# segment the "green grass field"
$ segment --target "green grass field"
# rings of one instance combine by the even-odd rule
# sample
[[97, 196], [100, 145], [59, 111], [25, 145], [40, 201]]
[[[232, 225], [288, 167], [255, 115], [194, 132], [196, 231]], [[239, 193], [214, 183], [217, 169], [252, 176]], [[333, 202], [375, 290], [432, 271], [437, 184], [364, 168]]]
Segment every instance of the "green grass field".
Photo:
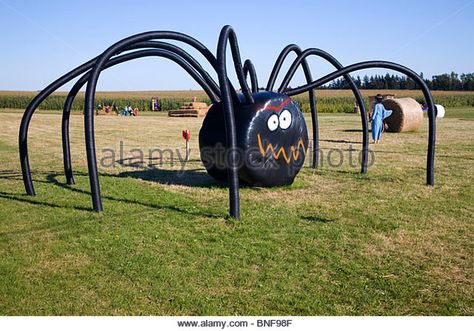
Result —
[[[326, 156], [330, 149], [341, 149], [344, 159], [341, 167], [330, 167], [327, 161], [317, 171], [305, 166], [292, 186], [268, 189], [246, 188], [241, 190], [242, 220], [228, 220], [228, 191], [208, 176], [199, 160], [197, 138], [202, 119], [177, 119], [160, 115], [133, 118], [102, 116], [96, 117], [96, 140], [99, 159], [105, 148], [117, 148], [123, 140], [125, 164], [115, 163], [115, 168], [101, 168], [101, 183], [105, 212], [92, 213], [85, 157], [82, 115], [72, 116], [71, 140], [76, 185], [68, 187], [63, 176], [59, 113], [39, 113], [33, 117], [29, 138], [32, 167], [37, 196], [31, 197], [24, 194], [17, 149], [17, 136], [21, 113], [5, 110], [0, 111], [0, 304], [2, 315], [297, 315], [474, 315], [474, 226], [473, 222], [474, 172], [474, 108], [447, 109], [447, 117], [438, 121], [435, 188], [425, 186], [427, 124], [417, 133], [384, 134], [382, 144], [370, 146], [376, 158], [367, 175], [360, 175], [357, 162], [348, 160], [348, 148], [360, 149], [360, 117], [352, 114], [321, 114], [321, 145]], [[185, 128], [191, 129], [191, 159], [181, 176], [179, 165], [170, 166], [168, 158], [160, 169], [148, 170], [133, 160], [133, 148], [170, 148], [185, 151], [180, 131]]]

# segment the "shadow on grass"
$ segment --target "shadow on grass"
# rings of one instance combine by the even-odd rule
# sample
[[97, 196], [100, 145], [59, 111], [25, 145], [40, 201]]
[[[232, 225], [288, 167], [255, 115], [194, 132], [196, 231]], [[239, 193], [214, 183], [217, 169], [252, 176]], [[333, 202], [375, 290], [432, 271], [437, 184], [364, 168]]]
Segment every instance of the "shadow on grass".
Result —
[[[363, 132], [363, 130], [361, 129], [342, 129], [344, 130], [339, 130], [337, 131], [344, 132]], [[368, 131], [369, 132], [371, 132], [370, 128]]]
[[226, 184], [218, 182], [205, 172], [197, 169], [187, 170], [172, 170], [152, 168], [150, 169], [145, 169], [123, 172], [117, 175], [113, 175], [105, 174], [105, 176], [120, 177], [127, 177], [145, 180], [168, 185], [180, 185], [185, 186], [206, 188], [217, 187], [225, 188]]
[[[164, 163], [170, 164], [171, 166], [175, 165], [179, 165], [185, 161], [178, 158], [170, 158], [165, 161], [160, 157], [151, 158], [149, 157], [143, 160], [139, 160], [135, 157], [129, 157], [118, 160], [115, 162], [117, 166], [143, 169], [147, 168], [148, 169], [152, 169], [158, 165], [158, 169], [162, 169]], [[199, 159], [190, 159], [184, 162], [187, 164], [200, 164], [203, 162]]]
[[[133, 200], [121, 197], [119, 198], [114, 196], [108, 195], [102, 195], [102, 199], [117, 202], [132, 204], [155, 209], [165, 209], [176, 212], [183, 213], [195, 216], [201, 216], [212, 218], [223, 218], [223, 215], [218, 215], [206, 212], [185, 210], [185, 208], [180, 208], [173, 205], [162, 205], [160, 204]], [[48, 182], [52, 183], [57, 186], [67, 189], [71, 191], [89, 196], [92, 194], [88, 191], [82, 190], [70, 185], [58, 181], [56, 177], [61, 175], [56, 173], [51, 174], [47, 175]], [[119, 178], [124, 176], [109, 174], [101, 174], [101, 176]], [[76, 176], [89, 176], [84, 173], [76, 173], [75, 177]]]
[[[102, 198], [106, 200], [130, 204], [156, 209], [166, 209], [172, 211], [200, 217], [219, 218], [224, 218], [224, 215], [219, 215], [204, 211], [188, 210], [184, 207], [179, 207], [172, 205], [165, 205], [156, 203], [133, 200], [127, 198], [108, 195], [102, 195]], [[64, 205], [38, 200], [34, 197], [24, 194], [12, 193], [0, 191], [0, 199], [13, 200], [30, 204], [44, 206], [54, 208], [62, 208], [86, 211], [93, 211], [93, 209], [79, 206]], [[35, 180], [35, 182], [47, 183], [51, 183], [58, 187], [80, 194], [91, 196], [90, 192], [59, 181], [57, 178], [64, 175], [61, 173], [52, 172], [46, 173], [33, 173], [36, 175], [40, 174], [46, 176], [46, 180]], [[102, 177], [111, 177], [120, 178], [129, 177], [146, 179], [145, 171], [132, 171], [133, 175], [126, 173], [117, 175], [109, 174], [101, 174]], [[19, 181], [23, 179], [21, 173], [9, 170], [0, 172], [0, 179]], [[75, 176], [88, 176], [88, 173], [76, 173]], [[191, 185], [192, 181], [196, 179], [195, 174], [193, 178], [188, 184]], [[158, 177], [161, 181], [165, 182], [162, 177]], [[190, 199], [190, 206], [193, 202]], [[173, 173], [170, 177], [174, 177]], [[201, 178], [199, 174], [197, 178]], [[195, 207], [195, 203], [191, 206]], [[152, 174], [152, 178], [155, 178]]]
[[[426, 158], [426, 152], [425, 150], [418, 152], [407, 152], [402, 150], [398, 151], [386, 150], [378, 150], [374, 152], [377, 154], [392, 154], [396, 155], [419, 156], [425, 158]], [[460, 156], [452, 154], [449, 154], [437, 152], [435, 155], [435, 158], [459, 159], [462, 160], [474, 160], [474, 158], [472, 158], [464, 156]]]
[[48, 202], [33, 200], [35, 198], [25, 194], [16, 194], [4, 192], [0, 191], [0, 199], [4, 199], [16, 201], [23, 202], [34, 205], [38, 205], [45, 206], [53, 208], [65, 208], [84, 211], [90, 211], [91, 209], [83, 207], [75, 206], [64, 206]]
[[[14, 170], [0, 170], [0, 179], [13, 180], [22, 180], [22, 173]], [[45, 174], [47, 173], [43, 173], [41, 174]]]
[[[193, 187], [225, 187], [227, 186], [216, 181], [206, 173], [201, 170], [186, 170], [184, 171], [176, 170], [154, 169], [144, 170], [129, 171], [116, 174], [101, 174], [100, 177], [125, 178], [133, 178], [165, 184], [183, 185]], [[133, 200], [128, 198], [109, 195], [102, 195], [102, 199], [110, 201], [136, 205], [156, 209], [164, 209], [193, 216], [213, 218], [226, 218], [225, 215], [221, 215], [199, 210], [187, 210], [186, 205], [196, 207], [195, 202], [189, 199], [189, 204], [183, 204], [184, 206], [179, 207], [175, 205], [167, 205], [144, 201]], [[44, 206], [54, 208], [63, 208], [84, 211], [93, 211], [92, 208], [88, 208], [80, 206], [64, 205], [43, 201], [39, 201], [34, 197], [29, 196], [26, 194], [17, 194], [0, 191], [0, 199], [14, 200], [34, 205]], [[34, 175], [45, 175], [47, 180], [35, 180], [35, 182], [50, 183], [63, 189], [90, 197], [90, 192], [59, 181], [57, 177], [62, 177], [63, 173], [51, 172], [39, 172]], [[2, 171], [0, 174], [0, 179], [13, 180], [22, 180], [21, 173], [10, 171]], [[304, 216], [302, 219], [309, 222], [315, 222], [326, 223], [336, 221], [332, 219], [327, 219], [317, 216]], [[75, 177], [87, 177], [88, 173], [75, 173]]]
[[329, 219], [317, 216], [302, 216], [301, 219], [305, 221], [311, 222], [328, 223], [336, 222], [336, 220], [334, 219]]
[[359, 141], [340, 140], [324, 139], [320, 139], [321, 142], [338, 143], [355, 144], [361, 144], [361, 142]]

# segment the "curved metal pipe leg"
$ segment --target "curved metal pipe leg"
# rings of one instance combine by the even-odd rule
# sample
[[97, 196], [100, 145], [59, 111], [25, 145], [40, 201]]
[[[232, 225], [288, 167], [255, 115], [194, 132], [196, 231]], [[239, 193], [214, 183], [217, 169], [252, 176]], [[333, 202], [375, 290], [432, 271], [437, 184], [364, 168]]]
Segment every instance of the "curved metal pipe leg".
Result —
[[[150, 42], [147, 46], [152, 46], [157, 48], [129, 53], [113, 58], [106, 63], [104, 70], [110, 67], [124, 62], [147, 56], [155, 56], [167, 58], [177, 63], [187, 71], [201, 86], [210, 98], [213, 103], [219, 101], [206, 81], [204, 81], [200, 72], [184, 58], [180, 57], [181, 52], [176, 56], [172, 55], [176, 52], [171, 52], [161, 48], [161, 43]], [[69, 127], [69, 120], [72, 104], [77, 94], [87, 81], [89, 77], [89, 73], [86, 73], [77, 81], [67, 96], [63, 111], [62, 124], [63, 161], [64, 165], [66, 180], [69, 185], [74, 184], [70, 150]], [[139, 43], [135, 45], [140, 48], [146, 43]], [[167, 47], [167, 49], [175, 49], [171, 47]]]
[[70, 144], [69, 124], [71, 108], [76, 95], [79, 91], [83, 84], [78, 84], [79, 80], [73, 87], [67, 96], [63, 110], [61, 125], [62, 138], [63, 158], [63, 162], [66, 181], [68, 185], [74, 185], [75, 183], [73, 175], [71, 159]]
[[[361, 112], [362, 134], [362, 148], [361, 169], [361, 173], [367, 173], [368, 153], [368, 146], [369, 142], [368, 137], [368, 128], [366, 112], [365, 105], [362, 97], [359, 90], [353, 80], [351, 76], [347, 74], [343, 76], [348, 83], [355, 97]], [[344, 67], [333, 56], [323, 50], [314, 48], [310, 48], [305, 51], [306, 56], [314, 55], [322, 58], [327, 61], [331, 64], [337, 69]], [[287, 74], [278, 90], [280, 93], [284, 90], [291, 80], [292, 77]], [[306, 60], [306, 58], [301, 62], [304, 67]], [[299, 51], [298, 56], [303, 52]]]
[[[224, 112], [227, 147], [229, 152], [228, 155], [228, 173], [229, 193], [230, 215], [238, 220], [240, 216], [239, 179], [238, 175], [237, 152], [237, 136], [232, 96], [231, 95], [231, 88], [228, 82], [226, 64], [226, 48], [229, 38], [233, 39], [236, 42], [235, 34], [230, 26], [225, 26], [221, 31], [219, 38], [217, 50], [218, 74], [219, 82], [221, 89], [222, 103]], [[242, 89], [244, 86], [241, 81]]]
[[[224, 33], [226, 36], [226, 41], [225, 43], [229, 42], [235, 70], [243, 93], [248, 104], [249, 103], [255, 103], [251, 93], [250, 89], [247, 84], [244, 73], [237, 40], [237, 37], [234, 30], [230, 25], [227, 25], [222, 28], [221, 33], [221, 37]], [[221, 64], [218, 60], [219, 69], [222, 69]], [[220, 81], [221, 91], [222, 89], [222, 84]], [[218, 47], [218, 53], [219, 51], [219, 45]]]
[[[318, 118], [315, 94], [315, 90], [309, 90], [308, 93], [309, 97], [310, 109], [312, 124], [312, 133], [313, 137], [312, 142], [313, 143], [312, 168], [317, 168], [319, 164], [319, 129]], [[283, 63], [289, 54], [289, 53], [294, 51], [297, 56], [301, 54], [301, 48], [295, 44], [290, 44], [283, 49], [279, 55], [275, 63], [271, 73], [268, 81], [266, 91], [272, 91], [277, 77], [281, 69]], [[302, 61], [302, 65], [305, 76], [308, 83], [312, 81], [312, 76], [310, 68], [308, 63], [306, 59]]]
[[[411, 69], [396, 63], [385, 61], [367, 61], [350, 65], [327, 75], [309, 84], [306, 84], [292, 89], [284, 90], [289, 95], [296, 95], [325, 84], [339, 77], [352, 72], [364, 69], [375, 68], [383, 68], [397, 71], [408, 76], [416, 82], [421, 89], [428, 107], [429, 125], [429, 129], [427, 155], [427, 160], [426, 181], [427, 185], [434, 186], [434, 161], [436, 134], [436, 111], [431, 93], [423, 79]], [[288, 73], [292, 75], [294, 74], [299, 64], [308, 55], [303, 52], [293, 63]]]
[[145, 48], [162, 49], [174, 52], [179, 56], [186, 60], [202, 77], [212, 89], [214, 95], [213, 97], [209, 96], [212, 103], [217, 102], [220, 97], [220, 88], [214, 80], [204, 68], [200, 65], [198, 61], [187, 52], [181, 48], [175, 45], [168, 43], [164, 42], [152, 41], [147, 41], [134, 44], [127, 48], [126, 51], [131, 50], [135, 50], [141, 48]]
[[32, 180], [29, 162], [28, 145], [28, 130], [31, 119], [35, 111], [41, 103], [46, 98], [57, 89], [71, 80], [90, 69], [95, 61], [95, 58], [89, 61], [67, 73], [49, 85], [43, 90], [31, 101], [22, 117], [19, 132], [19, 147], [20, 161], [24, 185], [27, 195], [35, 195], [34, 186]]
[[[100, 189], [95, 148], [94, 123], [93, 112], [96, 89], [99, 75], [107, 61], [114, 55], [120, 52], [133, 44], [154, 39], [172, 39], [189, 43], [189, 40], [193, 40], [194, 43], [199, 43], [191, 37], [173, 32], [162, 31], [156, 32], [148, 32], [132, 36], [124, 39], [114, 44], [98, 57], [93, 69], [91, 70], [89, 80], [87, 86], [85, 100], [85, 114], [84, 119], [85, 123], [86, 147], [90, 184], [94, 210], [99, 211], [103, 210], [100, 194]], [[209, 50], [203, 46], [205, 50]], [[216, 68], [220, 67], [216, 64]], [[228, 83], [226, 78], [226, 83]]]
[[251, 60], [247, 59], [244, 63], [244, 64], [243, 68], [245, 80], [246, 79], [248, 74], [250, 75], [252, 93], [257, 93], [259, 89], [258, 84], [257, 76], [255, 68]]
[[[41, 102], [54, 91], [71, 80], [93, 67], [98, 58], [94, 58], [64, 75], [49, 85], [32, 100], [25, 111], [20, 125], [19, 136], [19, 145], [20, 161], [22, 170], [23, 180], [27, 194], [34, 195], [35, 193], [31, 177], [31, 171], [29, 161], [27, 138], [28, 130], [32, 115]], [[193, 38], [181, 33], [165, 31], [158, 31], [156, 32], [148, 32], [136, 35], [123, 40], [121, 45], [130, 42], [126, 47], [136, 42], [145, 41], [156, 38], [166, 39], [170, 39], [184, 42], [198, 50], [210, 63], [215, 70], [217, 67], [217, 61], [213, 54], [202, 44]], [[119, 50], [120, 46], [115, 49]]]

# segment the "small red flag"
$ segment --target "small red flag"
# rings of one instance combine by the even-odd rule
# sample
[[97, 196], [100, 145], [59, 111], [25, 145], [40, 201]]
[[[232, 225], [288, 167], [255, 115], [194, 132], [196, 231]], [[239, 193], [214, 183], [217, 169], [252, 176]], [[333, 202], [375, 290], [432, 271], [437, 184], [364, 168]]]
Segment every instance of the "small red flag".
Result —
[[188, 129], [184, 130], [182, 132], [182, 138], [188, 141], [190, 140], [190, 130]]

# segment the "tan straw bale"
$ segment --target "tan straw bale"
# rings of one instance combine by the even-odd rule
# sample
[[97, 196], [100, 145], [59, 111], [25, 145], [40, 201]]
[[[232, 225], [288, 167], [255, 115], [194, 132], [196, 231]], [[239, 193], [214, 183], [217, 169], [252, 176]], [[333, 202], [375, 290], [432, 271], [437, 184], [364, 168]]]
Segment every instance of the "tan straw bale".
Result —
[[423, 123], [423, 112], [419, 103], [415, 99], [411, 98], [398, 98], [396, 99], [387, 99], [383, 101], [384, 107], [388, 110], [393, 110], [392, 114], [383, 121], [388, 125], [387, 132], [402, 132], [415, 131], [421, 127]]

